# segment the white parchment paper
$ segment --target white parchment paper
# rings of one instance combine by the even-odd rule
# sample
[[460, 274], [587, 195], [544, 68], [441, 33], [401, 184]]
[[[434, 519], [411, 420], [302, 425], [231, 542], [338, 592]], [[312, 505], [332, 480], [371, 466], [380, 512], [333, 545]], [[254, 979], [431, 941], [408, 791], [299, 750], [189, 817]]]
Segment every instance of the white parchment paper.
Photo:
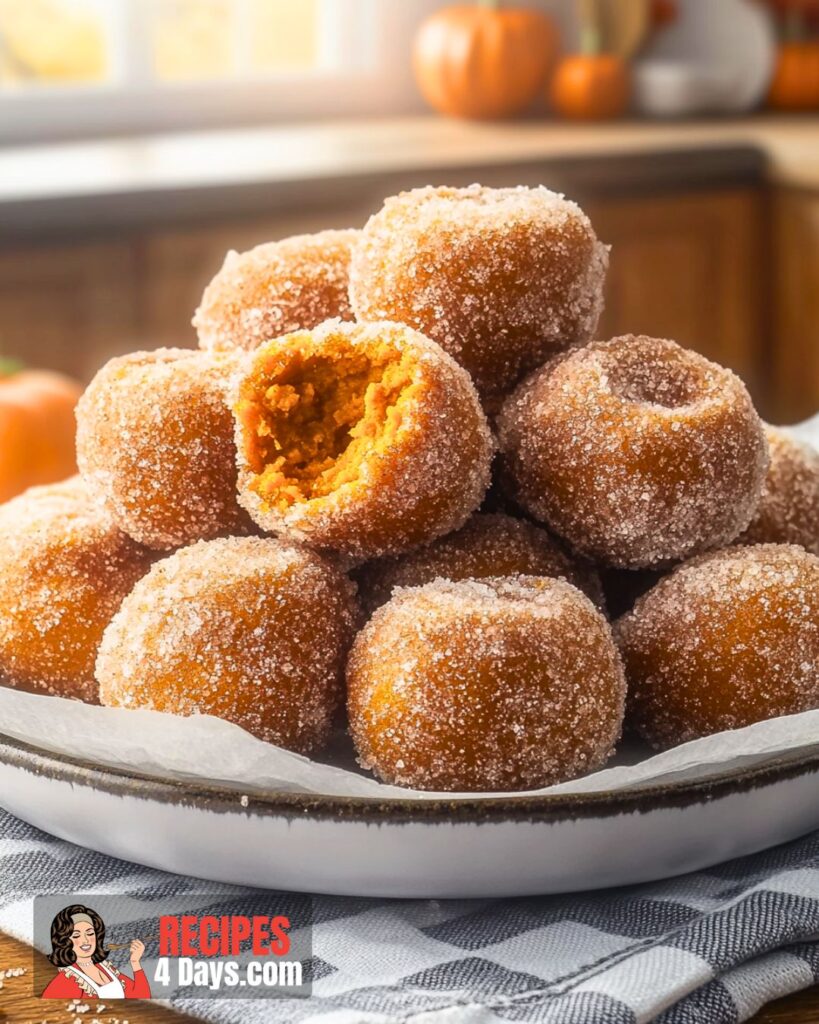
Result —
[[[152, 711], [96, 707], [76, 701], [0, 688], [0, 732], [41, 749], [100, 764], [165, 779], [211, 781], [248, 794], [274, 790], [296, 791], [335, 796], [426, 799], [443, 795], [449, 799], [476, 794], [432, 794], [386, 785], [343, 764], [352, 761], [342, 753], [337, 763], [318, 762], [260, 741], [237, 726], [211, 716], [180, 717]], [[641, 751], [625, 748], [613, 767], [536, 793], [577, 793], [607, 791], [635, 785], [652, 786], [683, 778], [715, 776], [739, 765], [762, 764], [777, 757], [819, 750], [819, 710], [777, 719], [693, 741], [663, 753], [639, 759], [636, 764], [617, 763], [639, 757]]]
[[[305, 792], [324, 795], [425, 800], [436, 797], [476, 799], [476, 794], [434, 794], [385, 785], [355, 769], [348, 743], [338, 737], [333, 750], [323, 761], [312, 760], [260, 741], [237, 726], [211, 716], [178, 717], [158, 712], [97, 707], [57, 697], [30, 694], [0, 686], [0, 733], [40, 749], [109, 767], [165, 779], [211, 782], [248, 794], [275, 791]], [[690, 742], [655, 756], [641, 748], [625, 746], [608, 768], [581, 778], [528, 794], [608, 792], [634, 786], [650, 788], [683, 779], [714, 777], [740, 766], [762, 765], [780, 757], [798, 758], [819, 751], [819, 709], [764, 722]], [[819, 447], [819, 416], [793, 430], [796, 435]]]

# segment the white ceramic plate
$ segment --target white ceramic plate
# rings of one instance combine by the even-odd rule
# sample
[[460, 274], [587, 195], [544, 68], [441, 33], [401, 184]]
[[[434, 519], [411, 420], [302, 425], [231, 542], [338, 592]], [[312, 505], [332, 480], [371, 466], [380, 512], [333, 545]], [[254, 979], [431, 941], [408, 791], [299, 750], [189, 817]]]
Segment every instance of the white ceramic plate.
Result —
[[527, 895], [582, 890], [637, 883], [692, 871], [783, 842], [819, 828], [819, 746], [794, 758], [777, 759], [753, 769], [737, 769], [711, 780], [587, 795], [426, 802], [356, 798], [331, 798], [276, 792], [246, 798], [231, 790], [122, 773], [50, 754], [0, 736], [0, 800], [9, 811], [59, 837], [128, 860], [182, 874], [216, 881], [292, 890], [368, 896], [447, 898]]
[[[767, 848], [819, 829], [819, 736], [815, 746], [703, 779], [681, 779], [594, 794], [417, 800], [322, 796], [274, 790], [250, 796], [209, 783], [175, 781], [103, 767], [38, 749], [3, 734], [0, 726], [0, 806], [52, 834], [114, 856], [185, 875], [229, 883], [347, 895], [442, 898], [532, 895], [627, 885], [689, 872]], [[819, 415], [791, 430], [805, 441], [817, 445]]]

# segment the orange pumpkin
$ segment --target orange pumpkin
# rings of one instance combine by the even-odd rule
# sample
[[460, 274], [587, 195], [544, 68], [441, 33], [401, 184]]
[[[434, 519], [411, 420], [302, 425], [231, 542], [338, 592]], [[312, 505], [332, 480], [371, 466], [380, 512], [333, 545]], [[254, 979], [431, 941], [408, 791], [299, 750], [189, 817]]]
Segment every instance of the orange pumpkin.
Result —
[[75, 431], [74, 408], [82, 390], [79, 384], [61, 375], [45, 371], [22, 370], [16, 364], [0, 360], [0, 501], [5, 501], [31, 486], [59, 481], [76, 473], [74, 446]]
[[500, 9], [484, 4], [475, 6], [463, 5], [445, 8], [433, 14], [422, 23], [416, 36], [413, 53], [414, 72], [420, 89], [429, 104], [439, 112], [451, 116], [480, 119], [498, 119], [516, 114], [529, 105], [540, 92], [557, 49], [557, 34], [551, 20], [535, 11], [522, 9]]
[[819, 108], [819, 42], [806, 40], [802, 41], [783, 42], [780, 46], [775, 70], [769, 89], [768, 102], [771, 107], [783, 110], [807, 110]]
[[551, 84], [551, 103], [556, 112], [565, 118], [579, 120], [601, 120], [617, 118], [628, 109], [631, 91], [631, 81], [628, 65], [616, 55], [597, 53], [585, 53], [565, 57], [558, 65]]

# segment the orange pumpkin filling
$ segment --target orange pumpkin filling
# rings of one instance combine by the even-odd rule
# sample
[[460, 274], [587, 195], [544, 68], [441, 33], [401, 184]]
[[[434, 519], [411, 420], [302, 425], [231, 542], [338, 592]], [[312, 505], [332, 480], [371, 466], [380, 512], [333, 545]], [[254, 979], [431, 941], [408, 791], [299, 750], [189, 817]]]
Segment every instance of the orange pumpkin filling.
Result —
[[401, 427], [407, 406], [421, 385], [417, 380], [415, 357], [383, 343], [365, 348], [353, 345], [343, 336], [331, 338], [315, 352], [309, 334], [290, 336], [286, 350], [275, 350], [257, 364], [254, 372], [243, 385], [237, 410], [241, 423], [247, 461], [256, 476], [252, 486], [270, 510], [283, 511], [295, 503], [321, 498], [360, 479], [365, 463], [387, 449]]

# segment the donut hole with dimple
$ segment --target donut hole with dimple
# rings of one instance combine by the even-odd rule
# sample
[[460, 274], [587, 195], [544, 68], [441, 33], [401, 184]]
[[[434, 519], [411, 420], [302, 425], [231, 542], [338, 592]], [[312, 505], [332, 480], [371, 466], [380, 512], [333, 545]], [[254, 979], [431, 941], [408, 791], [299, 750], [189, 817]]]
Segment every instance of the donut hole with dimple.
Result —
[[768, 449], [763, 427], [744, 385], [733, 373], [670, 341], [640, 336], [627, 336], [591, 345], [555, 358], [525, 380], [504, 404], [498, 422], [503, 471], [517, 501], [578, 552], [605, 566], [629, 569], [658, 568], [730, 543], [747, 527], [757, 507], [768, 467]]

